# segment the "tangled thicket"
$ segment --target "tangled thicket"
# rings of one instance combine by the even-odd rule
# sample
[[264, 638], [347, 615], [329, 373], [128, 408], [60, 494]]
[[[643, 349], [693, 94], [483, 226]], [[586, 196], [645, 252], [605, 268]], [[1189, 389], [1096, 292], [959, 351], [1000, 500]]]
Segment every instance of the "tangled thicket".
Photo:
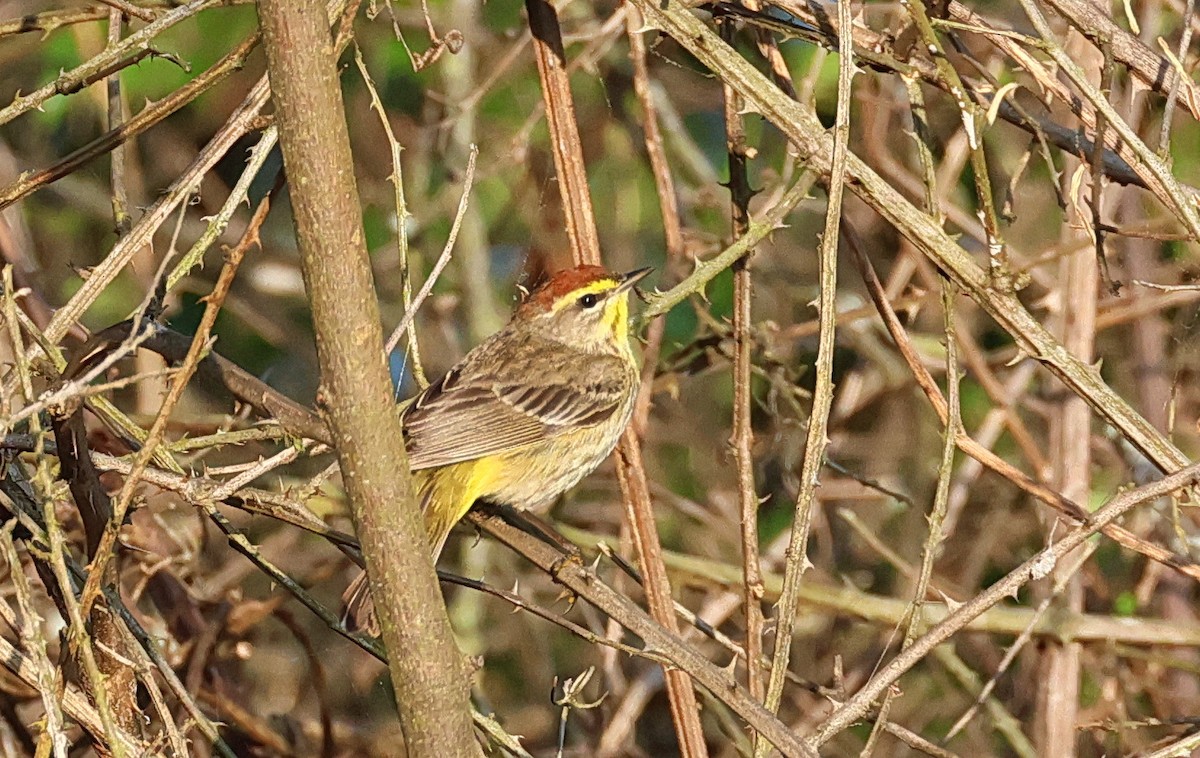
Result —
[[[1194, 0], [1005, 0], [898, 4], [601, 2], [435, 0], [431, 3], [336, 0], [328, 5], [385, 335], [415, 312], [389, 363], [400, 395], [410, 394], [502, 324], [524, 284], [599, 252], [610, 269], [657, 268], [640, 320], [646, 368], [632, 446], [563, 499], [551, 520], [585, 557], [566, 571], [550, 547], [481, 517], [458, 528], [440, 564], [450, 621], [461, 649], [480, 663], [472, 679], [479, 739], [498, 754], [617, 756], [796, 754], [1186, 755], [1200, 748], [1200, 632], [1192, 460], [1197, 444], [1196, 255], [1200, 247], [1200, 113]], [[328, 437], [311, 407], [320, 381], [254, 5], [240, 0], [114, 0], [88, 6], [0, 0], [0, 220], [3, 259], [0, 530], [0, 755], [65, 755], [70, 745], [126, 755], [396, 755], [401, 738], [380, 645], [340, 633], [337, 601], [359, 560]], [[561, 32], [573, 103], [545, 69]], [[678, 603], [678, 638], [665, 633], [664, 578]], [[210, 344], [228, 363], [197, 362]]]

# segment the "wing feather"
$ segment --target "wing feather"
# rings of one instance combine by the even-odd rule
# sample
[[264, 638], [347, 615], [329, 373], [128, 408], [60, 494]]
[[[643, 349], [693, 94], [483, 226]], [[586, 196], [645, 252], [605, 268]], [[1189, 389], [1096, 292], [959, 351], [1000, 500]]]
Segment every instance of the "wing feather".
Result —
[[[517, 378], [516, 374], [528, 367], [512, 367], [485, 376], [465, 374], [461, 363], [420, 394], [403, 412], [402, 417], [410, 463], [413, 470], [443, 466], [510, 451], [544, 441], [569, 431], [601, 423], [624, 405], [624, 387], [620, 379], [592, 379], [582, 383], [569, 383], [555, 376]], [[596, 372], [612, 377], [621, 376], [620, 372]]]

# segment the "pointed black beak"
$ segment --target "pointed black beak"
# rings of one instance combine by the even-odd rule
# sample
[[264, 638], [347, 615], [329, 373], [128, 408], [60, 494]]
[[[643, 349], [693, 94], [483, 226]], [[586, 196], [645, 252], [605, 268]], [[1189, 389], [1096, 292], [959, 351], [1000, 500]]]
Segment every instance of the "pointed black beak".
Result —
[[654, 270], [649, 267], [632, 270], [621, 277], [621, 282], [614, 292], [618, 293], [627, 291], [634, 287], [639, 282]]

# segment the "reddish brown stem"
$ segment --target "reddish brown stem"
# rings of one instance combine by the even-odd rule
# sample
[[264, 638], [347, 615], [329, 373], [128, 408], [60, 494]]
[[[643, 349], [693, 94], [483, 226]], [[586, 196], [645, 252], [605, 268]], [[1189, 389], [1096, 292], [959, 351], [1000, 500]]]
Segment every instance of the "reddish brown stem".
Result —
[[[544, 0], [526, 0], [557, 170], [575, 264], [600, 264], [601, 257], [577, 124], [570, 92], [560, 30], [555, 10]], [[638, 440], [632, 427], [624, 434], [617, 450], [617, 467], [627, 514], [633, 528], [634, 542], [645, 577], [648, 604], [651, 616], [673, 634], [678, 631], [669, 582], [661, 557], [661, 550]], [[682, 756], [705, 757], [707, 753], [695, 693], [688, 675], [677, 669], [665, 668], [665, 678], [669, 702]]]
[[525, 0], [540, 79], [560, 192], [563, 202], [567, 230], [575, 260], [598, 264], [601, 258], [599, 241], [594, 218], [568, 76], [564, 49], [556, 11], [547, 0]]

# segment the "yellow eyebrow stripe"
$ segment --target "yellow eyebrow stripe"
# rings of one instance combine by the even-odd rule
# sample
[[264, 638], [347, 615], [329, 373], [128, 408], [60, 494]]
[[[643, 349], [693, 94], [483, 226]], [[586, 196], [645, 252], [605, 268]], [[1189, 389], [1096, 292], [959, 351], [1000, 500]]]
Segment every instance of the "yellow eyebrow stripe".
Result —
[[602, 279], [577, 289], [555, 301], [550, 312], [557, 312], [578, 300], [579, 297], [588, 294], [601, 294], [610, 291], [618, 286], [619, 282], [609, 279]]

